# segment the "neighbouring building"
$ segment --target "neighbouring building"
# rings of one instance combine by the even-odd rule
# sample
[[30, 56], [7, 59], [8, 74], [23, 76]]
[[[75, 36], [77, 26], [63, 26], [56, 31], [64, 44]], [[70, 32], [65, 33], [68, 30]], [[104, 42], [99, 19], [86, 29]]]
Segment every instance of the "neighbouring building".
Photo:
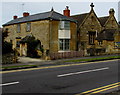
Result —
[[71, 18], [76, 19], [78, 23], [77, 24], [77, 31], [78, 41], [77, 39], [78, 47], [78, 51], [80, 50], [84, 50], [84, 54], [87, 56], [90, 55], [94, 55], [107, 54], [120, 53], [120, 31], [119, 24], [118, 24], [114, 15], [115, 12], [113, 8], [112, 7], [109, 11], [109, 15], [104, 17], [97, 17], [97, 16], [93, 8], [94, 6], [92, 2], [91, 5], [91, 9], [89, 13], [80, 14], [71, 16]]
[[[26, 42], [32, 38], [32, 37], [39, 41], [40, 42], [40, 46], [44, 49], [44, 56], [49, 56], [50, 54], [57, 53], [65, 52], [84, 51], [84, 55], [87, 56], [94, 55], [109, 54], [120, 53], [120, 26], [116, 20], [115, 15], [114, 17], [115, 12], [113, 8], [112, 7], [109, 11], [109, 15], [104, 17], [97, 17], [97, 16], [94, 10], [94, 6], [92, 2], [90, 6], [92, 8], [91, 9], [89, 13], [80, 14], [71, 16], [70, 13], [68, 6], [67, 5], [65, 10], [63, 10], [63, 15], [54, 11], [52, 7], [51, 11], [46, 12], [32, 15], [28, 15], [30, 14], [26, 12], [23, 13], [23, 17], [18, 18], [17, 16], [14, 16], [12, 20], [7, 23], [3, 25], [3, 30], [9, 32], [9, 36], [4, 40], [11, 42], [13, 44], [13, 48], [16, 48], [21, 56], [25, 55], [26, 57], [27, 55], [27, 50], [28, 46]], [[67, 54], [71, 55], [72, 53], [66, 53], [67, 56]], [[77, 54], [73, 54], [73, 55], [77, 56]], [[53, 55], [56, 56], [58, 55]]]
[[[52, 53], [63, 52], [67, 52], [76, 51], [77, 47], [76, 43], [77, 37], [77, 27], [76, 20], [73, 19], [69, 17], [65, 16], [68, 11], [66, 12], [65, 10], [65, 15], [63, 15], [59, 13], [54, 11], [52, 7], [51, 11], [46, 12], [37, 14], [31, 15], [27, 12], [25, 12], [23, 13], [23, 17], [17, 18], [19, 17], [15, 16], [14, 15], [13, 20], [12, 20], [3, 25], [4, 32], [5, 31], [7, 30], [9, 33], [8, 37], [5, 40], [12, 43], [13, 44], [13, 48], [16, 48], [21, 56], [27, 56], [27, 44], [28, 43], [24, 42], [32, 37], [40, 41], [40, 44], [44, 50], [44, 56], [47, 56]], [[67, 9], [69, 8], [67, 7], [66, 7]]]
[[0, 37], [2, 43], [2, 28], [0, 26], [0, 33], [1, 39]]

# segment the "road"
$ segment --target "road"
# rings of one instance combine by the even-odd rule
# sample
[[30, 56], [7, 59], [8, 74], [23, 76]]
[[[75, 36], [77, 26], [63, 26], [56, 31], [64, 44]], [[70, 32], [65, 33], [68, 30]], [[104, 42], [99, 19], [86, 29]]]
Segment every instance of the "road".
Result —
[[120, 62], [117, 60], [109, 60], [107, 61], [89, 62], [85, 64], [81, 64], [77, 63], [78, 64], [69, 65], [54, 67], [41, 68], [24, 70], [19, 71], [7, 72], [3, 72], [2, 77], [2, 84], [0, 84], [0, 85], [2, 88], [2, 93], [68, 93], [68, 95], [70, 95], [70, 93], [73, 95], [77, 94], [78, 95], [82, 93], [88, 93], [85, 91], [88, 91], [90, 93], [97, 90], [100, 93], [104, 93], [112, 91], [118, 89], [118, 86], [115, 85], [119, 82], [118, 78], [118, 74], [119, 76], [120, 72], [118, 69]]

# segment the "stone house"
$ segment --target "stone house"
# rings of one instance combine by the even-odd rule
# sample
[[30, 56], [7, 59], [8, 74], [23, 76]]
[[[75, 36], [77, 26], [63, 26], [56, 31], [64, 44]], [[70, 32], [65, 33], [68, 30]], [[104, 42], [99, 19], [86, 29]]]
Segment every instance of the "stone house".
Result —
[[9, 33], [9, 35], [5, 40], [12, 43], [13, 44], [13, 48], [16, 48], [21, 56], [27, 56], [27, 43], [19, 43], [22, 41], [31, 37], [36, 37], [34, 38], [40, 41], [40, 44], [44, 50], [44, 56], [47, 56], [52, 53], [61, 52], [65, 52], [76, 51], [77, 46], [76, 44], [77, 36], [76, 38], [77, 31], [76, 33], [77, 29], [76, 20], [73, 19], [69, 17], [65, 16], [66, 14], [67, 15], [69, 11], [63, 11], [66, 13], [64, 13], [65, 15], [63, 15], [57, 12], [56, 13], [52, 7], [51, 11], [46, 12], [42, 13], [38, 13], [38, 14], [31, 15], [27, 12], [25, 12], [23, 13], [23, 17], [17, 18], [19, 17], [15, 16], [14, 15], [13, 20], [12, 20], [3, 25], [3, 29], [5, 30], [7, 29]]
[[116, 47], [115, 45], [120, 43], [120, 33], [118, 27], [119, 26], [114, 15], [115, 12], [114, 9], [110, 9], [109, 12], [109, 16], [101, 17], [97, 17], [97, 16], [93, 8], [94, 6], [92, 2], [91, 4], [91, 9], [89, 13], [80, 14], [71, 16], [71, 18], [76, 19], [78, 23], [77, 24], [77, 34], [78, 38], [77, 41], [78, 45], [77, 48], [78, 46], [78, 51], [80, 50], [84, 50], [84, 53], [86, 56], [91, 55], [110, 54], [115, 53], [120, 53], [120, 47]]
[[20, 42], [30, 38], [30, 37], [34, 37], [40, 41], [40, 45], [43, 47], [44, 51], [44, 55], [47, 56], [50, 54], [55, 53], [78, 51], [84, 51], [84, 56], [94, 55], [109, 54], [120, 53], [120, 25], [118, 24], [114, 15], [115, 13], [114, 9], [110, 9], [109, 11], [109, 15], [104, 17], [97, 17], [97, 16], [94, 10], [94, 6], [92, 2], [90, 6], [91, 7], [90, 11], [91, 12], [82, 14], [74, 15], [70, 16], [70, 11], [68, 7], [68, 5], [64, 11], [63, 9], [63, 15], [59, 13], [54, 11], [53, 9], [50, 11], [33, 15], [29, 15], [27, 12], [23, 13], [23, 17], [18, 18], [17, 16], [12, 17], [15, 18], [2, 26], [4, 30], [8, 30], [9, 34], [10, 35], [6, 38], [6, 42], [7, 40], [13, 44], [13, 48], [17, 48], [17, 49], [21, 56], [23, 55], [27, 56], [27, 43], [20, 43]]

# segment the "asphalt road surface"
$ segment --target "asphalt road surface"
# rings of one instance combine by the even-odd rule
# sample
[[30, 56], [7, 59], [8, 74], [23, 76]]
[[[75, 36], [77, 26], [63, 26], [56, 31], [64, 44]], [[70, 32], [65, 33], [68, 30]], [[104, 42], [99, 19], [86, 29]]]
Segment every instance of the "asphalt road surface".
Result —
[[104, 93], [112, 91], [118, 89], [118, 86], [115, 85], [119, 82], [118, 77], [120, 73], [120, 72], [118, 69], [120, 62], [117, 60], [107, 60], [109, 61], [90, 62], [81, 65], [77, 63], [79, 65], [72, 65], [56, 67], [43, 69], [34, 69], [23, 71], [17, 71], [4, 73], [3, 71], [2, 78], [2, 84], [0, 84], [0, 86], [2, 87], [2, 91], [3, 95], [5, 93], [66, 93], [76, 95], [74, 94], [88, 93], [95, 92], [97, 88], [97, 92], [100, 93]]

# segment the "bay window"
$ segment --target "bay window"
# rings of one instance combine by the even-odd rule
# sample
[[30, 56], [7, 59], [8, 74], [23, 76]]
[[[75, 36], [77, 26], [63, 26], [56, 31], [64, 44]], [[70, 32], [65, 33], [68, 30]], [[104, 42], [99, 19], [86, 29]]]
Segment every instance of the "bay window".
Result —
[[70, 21], [60, 21], [60, 30], [70, 30]]
[[70, 39], [59, 39], [59, 49], [62, 51], [66, 51], [70, 49]]

